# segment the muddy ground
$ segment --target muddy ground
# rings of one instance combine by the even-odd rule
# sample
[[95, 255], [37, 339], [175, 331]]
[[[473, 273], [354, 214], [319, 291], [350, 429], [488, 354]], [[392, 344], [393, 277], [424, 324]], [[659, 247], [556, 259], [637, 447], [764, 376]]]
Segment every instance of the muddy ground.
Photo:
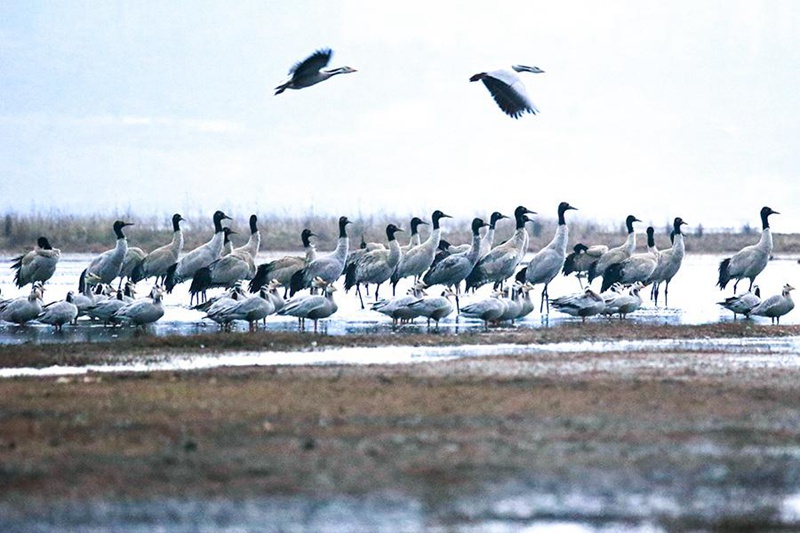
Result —
[[[0, 510], [22, 521], [55, 501], [151, 501], [162, 498], [235, 500], [281, 496], [400, 494], [422, 504], [423, 527], [478, 527], [494, 521], [519, 525], [540, 520], [573, 520], [599, 527], [611, 523], [638, 525], [645, 523], [673, 530], [717, 528], [793, 529], [800, 521], [782, 502], [800, 493], [800, 397], [797, 371], [768, 366], [741, 371], [707, 372], [702, 369], [719, 354], [705, 352], [665, 353], [584, 353], [470, 358], [410, 365], [239, 368], [208, 371], [91, 375], [75, 377], [0, 380]], [[668, 360], [686, 364], [632, 366], [648, 370], [622, 372], [599, 362]], [[711, 329], [674, 328], [670, 336], [710, 334]], [[22, 352], [4, 348], [0, 358], [15, 362]], [[720, 336], [743, 335], [745, 330], [715, 330]], [[589, 360], [593, 370], [565, 371]], [[508, 507], [508, 491], [524, 502]], [[93, 359], [101, 352], [87, 345], [85, 357]], [[764, 332], [797, 335], [792, 328]], [[310, 337], [293, 336], [301, 347]], [[492, 333], [474, 337], [490, 343]], [[337, 342], [321, 336], [316, 342]], [[746, 334], [761, 334], [757, 326]]]

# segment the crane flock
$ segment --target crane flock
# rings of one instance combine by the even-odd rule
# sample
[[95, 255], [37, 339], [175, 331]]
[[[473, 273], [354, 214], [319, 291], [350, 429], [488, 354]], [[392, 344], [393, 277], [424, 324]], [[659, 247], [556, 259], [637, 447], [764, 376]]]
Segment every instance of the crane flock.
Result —
[[[362, 310], [365, 306], [362, 291], [373, 285], [375, 302], [369, 308], [390, 317], [394, 326], [422, 317], [435, 323], [454, 313], [460, 318], [482, 320], [486, 328], [523, 319], [535, 309], [530, 296], [536, 285], [543, 285], [538, 313], [549, 318], [550, 309], [585, 320], [596, 315], [625, 317], [642, 307], [642, 290], [650, 285], [650, 299], [658, 306], [659, 285], [666, 282], [665, 306], [669, 284], [679, 271], [686, 252], [681, 228], [688, 223], [676, 216], [672, 225], [672, 247], [658, 251], [652, 226], [647, 228], [647, 250], [636, 253], [635, 215], [626, 216], [627, 237], [624, 244], [614, 247], [577, 243], [567, 255], [569, 235], [565, 212], [578, 209], [563, 201], [557, 207], [558, 224], [553, 239], [524, 262], [530, 240], [526, 226], [533, 212], [520, 204], [514, 211], [515, 229], [509, 240], [483, 248], [492, 228], [478, 216], [471, 221], [472, 241], [457, 247], [443, 241], [441, 221], [449, 216], [437, 209], [430, 216], [431, 234], [421, 242], [418, 229], [429, 222], [414, 216], [409, 225], [414, 233], [405, 247], [396, 240], [401, 225], [390, 224], [385, 228], [386, 242], [363, 243], [351, 250], [347, 228], [352, 222], [345, 216], [339, 217], [336, 249], [320, 255], [310, 240], [316, 234], [306, 227], [300, 235], [305, 253], [257, 265], [256, 260], [262, 241], [257, 215], [250, 216], [248, 242], [235, 249], [229, 239], [234, 230], [222, 222], [231, 218], [219, 210], [212, 215], [213, 235], [207, 243], [184, 252], [180, 213], [172, 216], [173, 234], [170, 242], [147, 254], [129, 246], [122, 229], [133, 224], [118, 220], [111, 226], [116, 238], [115, 247], [94, 257], [79, 277], [77, 291], [70, 291], [64, 300], [43, 304], [46, 283], [56, 271], [61, 253], [44, 237], [37, 239], [37, 247], [13, 260], [14, 280], [19, 289], [31, 284], [30, 294], [0, 301], [0, 321], [22, 324], [36, 320], [59, 329], [84, 317], [111, 326], [126, 324], [143, 327], [164, 317], [164, 297], [180, 283], [190, 281], [188, 305], [227, 330], [237, 321], [247, 321], [251, 331], [273, 314], [297, 317], [300, 329], [309, 318], [317, 331], [319, 320], [332, 316], [339, 309], [334, 297], [340, 277], [345, 292], [355, 287]], [[778, 213], [767, 206], [761, 210], [762, 232], [759, 242], [720, 262], [717, 284], [722, 291], [731, 279], [751, 279], [749, 291], [723, 299], [718, 304], [736, 315], [769, 317], [774, 324], [793, 309], [792, 286], [787, 283], [780, 293], [762, 300], [754, 280], [766, 267], [773, 248], [768, 217]], [[581, 290], [551, 298], [547, 287], [558, 274], [567, 276], [577, 273]], [[403, 277], [413, 280], [408, 293], [381, 299], [378, 288], [389, 280], [395, 288]], [[460, 298], [486, 284], [493, 284], [489, 296], [480, 298], [474, 293], [469, 303], [461, 307]], [[146, 298], [135, 298], [136, 286], [150, 278], [156, 278]], [[505, 217], [498, 210], [489, 217], [496, 224]], [[216, 288], [223, 292], [208, 300], [206, 291]], [[592, 288], [593, 278], [602, 277], [599, 291]], [[589, 281], [585, 288], [579, 276], [585, 273]], [[128, 270], [123, 267], [129, 261], [135, 263]], [[243, 288], [248, 280], [250, 297]]]

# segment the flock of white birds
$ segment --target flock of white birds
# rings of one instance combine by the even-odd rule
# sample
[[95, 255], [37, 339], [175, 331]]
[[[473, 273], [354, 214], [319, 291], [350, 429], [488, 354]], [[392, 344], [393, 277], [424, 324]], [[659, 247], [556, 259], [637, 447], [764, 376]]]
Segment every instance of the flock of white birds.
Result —
[[[499, 244], [494, 243], [495, 225], [507, 216], [495, 211], [486, 223], [481, 217], [471, 221], [472, 240], [458, 246], [443, 240], [440, 222], [449, 216], [437, 209], [428, 221], [415, 217], [410, 220], [408, 240], [401, 244], [397, 236], [405, 230], [394, 223], [385, 227], [386, 241], [350, 246], [347, 217], [339, 217], [337, 248], [324, 254], [316, 252], [311, 229], [302, 230], [303, 254], [256, 264], [262, 240], [256, 214], [249, 218], [250, 235], [245, 245], [234, 248], [230, 239], [231, 229], [222, 224], [229, 217], [219, 210], [212, 217], [214, 233], [205, 244], [184, 252], [180, 213], [172, 216], [173, 232], [170, 242], [149, 252], [129, 245], [122, 229], [131, 224], [118, 220], [113, 225], [117, 245], [92, 259], [78, 279], [78, 291], [70, 291], [64, 300], [43, 304], [44, 286], [56, 271], [61, 254], [42, 236], [33, 250], [12, 260], [17, 288], [32, 285], [29, 295], [0, 301], [0, 321], [18, 324], [36, 321], [59, 328], [82, 317], [111, 326], [126, 324], [143, 327], [164, 317], [164, 295], [181, 283], [189, 283], [190, 306], [228, 330], [238, 321], [246, 321], [252, 331], [273, 314], [297, 317], [301, 330], [309, 318], [317, 332], [318, 321], [330, 317], [339, 310], [334, 295], [338, 285], [348, 291], [354, 288], [362, 308], [371, 285], [375, 297], [371, 310], [388, 316], [394, 326], [423, 317], [430, 327], [449, 315], [483, 321], [485, 327], [518, 321], [536, 309], [530, 293], [541, 284], [540, 313], [549, 316], [550, 309], [584, 319], [597, 315], [625, 317], [642, 307], [642, 290], [650, 286], [650, 298], [657, 307], [661, 285], [666, 306], [670, 283], [681, 267], [686, 252], [681, 227], [687, 223], [677, 216], [673, 221], [671, 248], [657, 250], [652, 227], [647, 228], [647, 251], [636, 253], [635, 215], [626, 217], [627, 237], [619, 247], [578, 243], [568, 252], [569, 231], [565, 213], [576, 208], [564, 201], [557, 206], [558, 225], [550, 242], [524, 262], [530, 242], [526, 226], [533, 212], [521, 205], [513, 211], [515, 230], [510, 238]], [[775, 324], [794, 307], [789, 283], [778, 294], [762, 300], [755, 279], [767, 265], [773, 249], [769, 217], [777, 212], [766, 206], [761, 210], [762, 230], [759, 241], [720, 261], [717, 285], [723, 290], [733, 281], [735, 293], [740, 280], [750, 280], [748, 290], [718, 303], [738, 315], [769, 317]], [[586, 277], [587, 287], [576, 293], [551, 298], [547, 288], [557, 275], [576, 275], [581, 285]], [[461, 307], [459, 296], [489, 284], [492, 292]], [[136, 284], [152, 278], [156, 281], [146, 298], [134, 298]], [[411, 285], [406, 294], [394, 294], [398, 283], [407, 278]], [[392, 288], [392, 297], [380, 298], [380, 288], [385, 284]], [[208, 300], [206, 290], [221, 288], [221, 293]], [[422, 241], [420, 227], [431, 225], [426, 239]], [[601, 280], [599, 291], [591, 287], [596, 278]]]
[[[234, 249], [229, 238], [231, 230], [222, 224], [229, 217], [219, 210], [213, 214], [214, 233], [208, 243], [184, 253], [180, 213], [172, 216], [173, 236], [170, 242], [148, 253], [128, 245], [123, 230], [130, 223], [117, 220], [112, 227], [117, 239], [115, 247], [95, 257], [80, 276], [77, 292], [69, 292], [65, 300], [43, 304], [44, 285], [54, 274], [61, 254], [42, 236], [35, 249], [13, 260], [16, 287], [32, 286], [28, 296], [0, 301], [0, 321], [22, 324], [35, 320], [59, 328], [84, 316], [108, 325], [127, 324], [146, 326], [164, 317], [164, 294], [182, 282], [191, 282], [189, 304], [226, 329], [237, 321], [248, 321], [251, 331], [273, 313], [297, 317], [302, 329], [309, 318], [317, 331], [318, 320], [330, 317], [339, 309], [334, 297], [335, 283], [343, 276], [345, 291], [354, 288], [364, 309], [363, 289], [373, 286], [376, 301], [370, 308], [391, 318], [394, 325], [422, 317], [435, 324], [451, 314], [482, 321], [486, 327], [522, 319], [536, 308], [530, 295], [535, 286], [542, 285], [539, 313], [550, 314], [550, 308], [583, 319], [597, 315], [617, 315], [622, 318], [641, 308], [643, 287], [651, 286], [650, 297], [657, 306], [662, 283], [666, 306], [670, 282], [680, 268], [685, 254], [681, 217], [674, 218], [671, 249], [656, 250], [652, 228], [648, 228], [648, 249], [636, 254], [635, 215], [626, 217], [628, 236], [622, 246], [578, 244], [567, 254], [569, 235], [565, 213], [576, 208], [564, 201], [557, 207], [558, 225], [553, 239], [522, 266], [530, 242], [526, 226], [533, 212], [521, 205], [514, 210], [515, 233], [503, 243], [494, 244], [495, 224], [507, 216], [495, 211], [487, 222], [477, 217], [471, 222], [472, 241], [456, 247], [441, 238], [440, 220], [450, 217], [438, 209], [431, 214], [429, 236], [422, 242], [418, 228], [429, 223], [417, 217], [411, 219], [408, 244], [400, 245], [397, 234], [406, 230], [391, 223], [386, 228], [386, 243], [364, 243], [354, 250], [349, 244], [347, 216], [339, 218], [337, 247], [328, 254], [318, 254], [310, 239], [315, 235], [307, 228], [301, 235], [305, 254], [256, 265], [261, 239], [256, 214], [249, 217], [250, 235], [247, 244]], [[734, 294], [740, 280], [749, 279], [748, 291], [718, 303], [738, 315], [770, 317], [774, 323], [793, 309], [792, 286], [786, 283], [781, 294], [762, 299], [754, 281], [767, 265], [773, 249], [768, 217], [777, 212], [766, 206], [761, 210], [762, 232], [759, 242], [720, 262], [718, 284], [721, 290], [734, 280]], [[475, 73], [469, 81], [482, 81], [501, 110], [513, 119], [538, 112], [517, 72], [543, 73], [538, 67], [514, 65], [512, 69]], [[326, 70], [333, 51], [323, 48], [290, 68], [289, 79], [275, 88], [276, 96], [288, 89], [305, 89], [339, 74], [358, 72], [347, 66]], [[551, 298], [547, 287], [559, 273], [588, 278], [587, 288], [575, 294]], [[461, 307], [462, 281], [466, 292], [491, 283], [491, 295]], [[134, 285], [150, 278], [157, 280], [147, 298], [133, 298]], [[395, 295], [397, 283], [407, 277], [414, 281], [407, 294]], [[380, 287], [388, 281], [392, 288], [392, 298], [379, 299]], [[222, 287], [225, 292], [208, 301], [206, 291]], [[599, 292], [590, 287], [595, 277], [603, 279]], [[249, 281], [250, 296], [245, 295], [244, 282]], [[119, 279], [119, 289], [111, 289]]]

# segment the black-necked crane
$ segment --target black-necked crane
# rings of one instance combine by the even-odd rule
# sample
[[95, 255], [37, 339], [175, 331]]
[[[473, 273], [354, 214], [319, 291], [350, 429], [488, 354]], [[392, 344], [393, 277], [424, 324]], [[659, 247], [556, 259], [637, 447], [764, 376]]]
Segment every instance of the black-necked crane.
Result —
[[718, 270], [719, 274], [717, 284], [723, 291], [731, 279], [736, 279], [733, 290], [735, 294], [739, 280], [746, 278], [750, 280], [750, 288], [751, 290], [755, 279], [764, 269], [768, 263], [773, 249], [773, 242], [768, 217], [773, 214], [780, 214], [766, 205], [761, 209], [760, 214], [762, 225], [762, 232], [759, 242], [744, 248], [731, 257], [725, 259], [720, 262]]

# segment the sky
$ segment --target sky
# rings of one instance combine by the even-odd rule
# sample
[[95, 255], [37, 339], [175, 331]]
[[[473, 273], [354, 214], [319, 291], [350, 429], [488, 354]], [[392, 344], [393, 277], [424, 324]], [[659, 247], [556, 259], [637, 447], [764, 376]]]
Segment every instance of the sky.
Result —
[[[768, 205], [782, 214], [771, 218], [773, 232], [800, 232], [800, 2], [754, 0], [438, 2], [286, 1], [7, 1], [0, 2], [0, 211], [22, 213], [209, 214], [219, 208], [243, 218], [252, 213], [302, 216], [306, 214], [427, 216], [435, 208], [464, 219], [498, 210], [510, 214], [519, 203], [551, 219], [562, 199], [579, 208], [576, 217], [619, 227], [629, 213], [659, 226], [680, 215], [691, 227], [724, 228], [758, 227], [760, 207]], [[469, 83], [470, 75], [514, 64], [537, 65], [545, 74], [519, 74], [541, 113], [512, 120], [499, 110], [481, 83]], [[272, 95], [293, 64], [325, 46], [335, 50], [330, 67], [347, 65], [359, 70], [302, 90]]]

